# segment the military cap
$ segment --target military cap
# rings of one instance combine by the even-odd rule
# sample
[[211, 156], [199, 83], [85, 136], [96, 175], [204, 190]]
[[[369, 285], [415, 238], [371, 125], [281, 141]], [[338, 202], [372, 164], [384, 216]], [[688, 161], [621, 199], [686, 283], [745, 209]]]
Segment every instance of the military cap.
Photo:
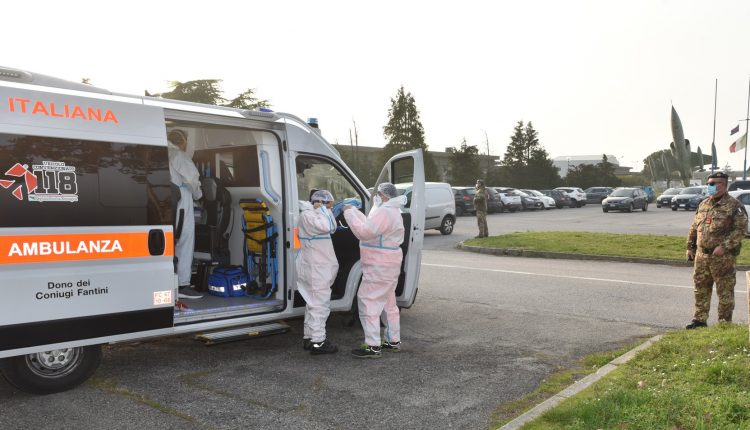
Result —
[[729, 178], [727, 174], [721, 171], [718, 171], [708, 176], [708, 179], [716, 178], [720, 179], [724, 179], [728, 181]]

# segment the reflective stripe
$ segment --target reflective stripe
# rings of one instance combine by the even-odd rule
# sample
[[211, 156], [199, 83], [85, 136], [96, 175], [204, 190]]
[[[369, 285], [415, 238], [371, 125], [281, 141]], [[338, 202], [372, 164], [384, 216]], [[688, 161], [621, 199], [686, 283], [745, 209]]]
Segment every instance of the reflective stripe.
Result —
[[401, 249], [399, 248], [401, 247], [390, 247], [379, 245], [373, 245], [367, 244], [360, 242], [360, 246], [364, 247], [380, 249], [397, 250]]
[[320, 236], [307, 237], [299, 236], [299, 239], [304, 240], [329, 240], [331, 239], [330, 235], [318, 235]]

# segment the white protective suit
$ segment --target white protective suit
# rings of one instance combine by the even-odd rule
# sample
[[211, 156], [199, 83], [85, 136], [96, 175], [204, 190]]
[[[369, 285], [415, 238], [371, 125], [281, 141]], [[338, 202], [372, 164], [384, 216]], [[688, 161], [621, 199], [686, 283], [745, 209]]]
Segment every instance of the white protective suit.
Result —
[[182, 231], [175, 247], [175, 254], [178, 259], [178, 286], [190, 285], [191, 271], [194, 250], [195, 234], [195, 221], [193, 200], [202, 198], [202, 191], [200, 187], [199, 172], [189, 156], [184, 152], [170, 143], [168, 149], [170, 177], [172, 183], [179, 187], [181, 197], [177, 207], [177, 216], [182, 208], [184, 212], [184, 217]]
[[324, 206], [314, 209], [313, 204], [305, 201], [299, 201], [300, 209], [300, 218], [298, 226], [298, 233], [300, 241], [300, 249], [296, 258], [297, 282], [297, 289], [306, 302], [306, 309], [304, 319], [304, 338], [316, 343], [326, 340], [325, 324], [330, 312], [330, 305], [331, 287], [336, 277], [339, 267], [331, 239], [331, 234], [336, 231], [335, 219], [331, 211]]
[[389, 342], [400, 342], [400, 317], [395, 295], [395, 291], [399, 277], [403, 255], [400, 246], [404, 239], [404, 228], [400, 207], [406, 203], [406, 196], [399, 196], [390, 199], [379, 206], [373, 207], [367, 217], [355, 208], [344, 211], [344, 216], [353, 233], [360, 241], [360, 252], [363, 274], [358, 294], [359, 313], [365, 335], [365, 343], [370, 346], [381, 346], [380, 327], [380, 316], [385, 311], [385, 340]]

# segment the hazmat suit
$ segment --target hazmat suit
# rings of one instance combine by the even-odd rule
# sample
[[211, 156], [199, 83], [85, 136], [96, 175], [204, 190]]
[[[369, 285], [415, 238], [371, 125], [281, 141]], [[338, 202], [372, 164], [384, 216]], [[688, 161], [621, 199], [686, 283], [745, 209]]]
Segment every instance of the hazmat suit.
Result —
[[[304, 201], [299, 201], [300, 215], [298, 226], [298, 235], [300, 243], [300, 249], [295, 261], [297, 274], [297, 289], [306, 302], [303, 339], [307, 340], [303, 344], [306, 349], [310, 348], [312, 354], [333, 352], [334, 346], [329, 342], [325, 345], [320, 346], [326, 339], [325, 325], [330, 312], [330, 305], [331, 287], [336, 277], [339, 265], [334, 250], [331, 238], [331, 234], [335, 232], [337, 227], [334, 216], [326, 204], [333, 202], [333, 196], [327, 190], [318, 190], [311, 197], [312, 203]], [[308, 339], [312, 344], [307, 343]]]
[[174, 130], [169, 133], [169, 141], [168, 152], [170, 176], [171, 182], [180, 188], [180, 200], [177, 207], [177, 213], [184, 209], [184, 217], [182, 231], [175, 247], [175, 254], [178, 259], [177, 273], [178, 277], [178, 286], [183, 287], [190, 284], [195, 238], [195, 222], [193, 201], [202, 197], [198, 170], [184, 149], [187, 144], [187, 136], [180, 130]]
[[[404, 239], [404, 227], [400, 207], [406, 203], [406, 196], [398, 196], [395, 187], [389, 183], [379, 184], [374, 206], [367, 217], [358, 210], [349, 207], [343, 212], [349, 227], [360, 242], [360, 251], [363, 275], [358, 294], [359, 312], [365, 335], [365, 343], [379, 355], [381, 345], [380, 326], [381, 313], [385, 312], [385, 339], [387, 343], [400, 344], [400, 318], [395, 295], [395, 291], [400, 272], [403, 255], [400, 246]], [[382, 199], [382, 204], [377, 203]]]

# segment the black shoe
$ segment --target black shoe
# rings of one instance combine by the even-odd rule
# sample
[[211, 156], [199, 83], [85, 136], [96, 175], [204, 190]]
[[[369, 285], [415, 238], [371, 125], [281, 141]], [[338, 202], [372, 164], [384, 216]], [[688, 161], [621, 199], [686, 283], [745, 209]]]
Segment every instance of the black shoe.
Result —
[[329, 341], [325, 340], [321, 342], [311, 342], [311, 346], [310, 351], [311, 355], [332, 354], [338, 352], [338, 347], [334, 344]]
[[696, 320], [692, 320], [685, 328], [689, 330], [692, 329], [704, 327], [707, 327], [707, 324], [704, 322]]
[[381, 351], [381, 347], [377, 346], [371, 346], [364, 344], [360, 348], [356, 348], [351, 351], [352, 355], [356, 358], [380, 358], [382, 354]]
[[311, 349], [312, 343], [311, 339], [307, 338], [303, 338], [303, 349], [307, 351], [308, 351]]
[[381, 349], [382, 351], [395, 352], [400, 352], [400, 346], [401, 342], [390, 342], [386, 341], [381, 344]]
[[204, 295], [198, 292], [191, 286], [180, 286], [178, 290], [178, 298], [183, 299], [200, 299]]

